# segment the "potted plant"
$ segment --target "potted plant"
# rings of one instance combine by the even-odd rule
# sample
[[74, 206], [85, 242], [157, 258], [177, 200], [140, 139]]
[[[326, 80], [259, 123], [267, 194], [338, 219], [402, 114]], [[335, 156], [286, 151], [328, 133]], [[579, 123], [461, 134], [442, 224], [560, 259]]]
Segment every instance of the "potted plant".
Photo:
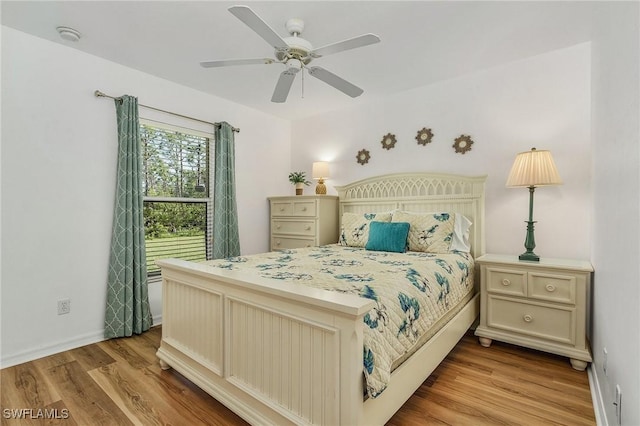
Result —
[[311, 182], [306, 179], [305, 172], [299, 171], [301, 172], [291, 172], [289, 175], [289, 180], [296, 188], [296, 195], [303, 195], [303, 189], [305, 185], [309, 185]]

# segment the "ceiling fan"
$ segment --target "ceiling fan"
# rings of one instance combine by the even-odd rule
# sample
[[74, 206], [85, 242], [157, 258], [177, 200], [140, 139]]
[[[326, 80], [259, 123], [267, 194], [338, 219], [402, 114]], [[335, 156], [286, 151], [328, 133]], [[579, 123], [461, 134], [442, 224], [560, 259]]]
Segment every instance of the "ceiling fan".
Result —
[[250, 8], [246, 6], [232, 6], [228, 10], [267, 42], [275, 48], [275, 58], [235, 59], [206, 61], [200, 62], [201, 66], [207, 68], [241, 65], [282, 63], [287, 68], [281, 73], [270, 101], [280, 103], [285, 102], [297, 73], [306, 69], [308, 74], [318, 79], [352, 97], [356, 97], [364, 93], [362, 89], [321, 67], [317, 66], [308, 66], [311, 61], [318, 58], [343, 51], [378, 43], [380, 39], [377, 35], [371, 34], [362, 35], [318, 48], [313, 48], [310, 42], [300, 37], [304, 27], [303, 20], [294, 18], [287, 21], [285, 26], [291, 37], [282, 38]]

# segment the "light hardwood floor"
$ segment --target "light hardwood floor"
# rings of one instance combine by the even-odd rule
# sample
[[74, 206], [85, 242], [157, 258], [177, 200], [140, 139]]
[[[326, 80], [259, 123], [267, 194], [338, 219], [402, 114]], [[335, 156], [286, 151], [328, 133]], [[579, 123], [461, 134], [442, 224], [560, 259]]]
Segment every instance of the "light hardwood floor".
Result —
[[[1, 370], [0, 425], [40, 425], [44, 424], [79, 425], [245, 425], [241, 419], [173, 370], [162, 371], [154, 355], [161, 338], [161, 327], [155, 327], [143, 335], [97, 343]], [[540, 425], [545, 424], [594, 425], [595, 421], [587, 373], [573, 370], [565, 358], [495, 342], [489, 349], [481, 347], [474, 336], [467, 334], [443, 362], [387, 424], [392, 425]], [[11, 419], [16, 411], [26, 415], [27, 419]], [[49, 415], [59, 418], [47, 420], [35, 418]]]

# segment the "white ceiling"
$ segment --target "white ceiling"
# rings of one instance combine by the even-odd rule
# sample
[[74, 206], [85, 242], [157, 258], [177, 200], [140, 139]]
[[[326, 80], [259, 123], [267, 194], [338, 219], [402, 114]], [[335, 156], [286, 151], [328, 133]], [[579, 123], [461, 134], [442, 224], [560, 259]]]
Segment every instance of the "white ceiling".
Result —
[[[591, 12], [594, 2], [376, 1], [238, 1], [77, 1], [1, 1], [2, 24], [112, 61], [205, 92], [284, 118], [294, 120], [384, 97], [402, 91], [590, 40]], [[287, 36], [284, 24], [291, 16], [305, 20], [303, 37], [317, 47], [366, 33], [375, 33], [382, 39], [380, 43], [318, 59], [314, 62], [364, 89], [364, 95], [353, 99], [312, 77], [304, 76], [304, 98], [301, 97], [301, 78], [298, 74], [286, 103], [278, 104], [269, 102], [283, 64], [255, 65], [206, 69], [199, 66], [201, 60], [272, 57], [273, 49], [226, 9], [235, 4], [246, 4], [283, 37]], [[82, 39], [75, 43], [61, 39], [55, 30], [57, 26], [71, 27], [82, 33]]]

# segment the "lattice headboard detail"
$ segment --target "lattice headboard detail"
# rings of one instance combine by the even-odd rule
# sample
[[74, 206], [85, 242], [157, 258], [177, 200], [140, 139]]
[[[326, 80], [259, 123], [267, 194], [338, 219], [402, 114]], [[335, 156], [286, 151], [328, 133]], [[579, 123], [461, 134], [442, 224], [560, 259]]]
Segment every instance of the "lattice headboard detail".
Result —
[[473, 257], [477, 257], [485, 253], [484, 213], [485, 207], [485, 186], [486, 176], [473, 177], [447, 174], [417, 173], [403, 173], [397, 174], [383, 175], [362, 180], [343, 186], [336, 187], [340, 200], [340, 218], [344, 212], [364, 213], [369, 212], [384, 212], [396, 209], [415, 212], [441, 212], [462, 213], [474, 223], [469, 231]]

